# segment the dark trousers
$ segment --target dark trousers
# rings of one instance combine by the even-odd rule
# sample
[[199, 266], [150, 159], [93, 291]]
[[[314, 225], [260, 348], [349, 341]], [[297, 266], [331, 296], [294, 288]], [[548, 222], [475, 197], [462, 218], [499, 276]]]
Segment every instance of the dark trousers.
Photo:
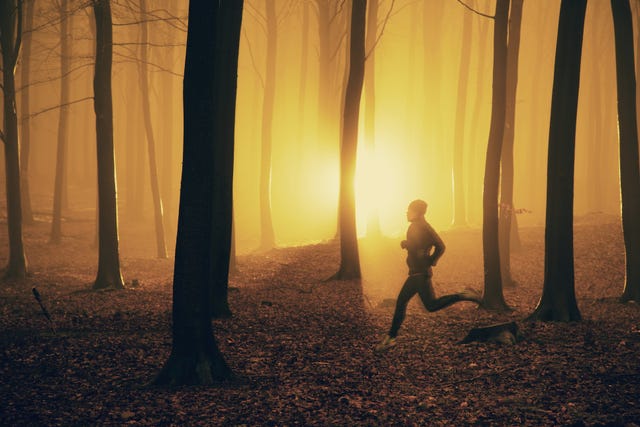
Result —
[[430, 276], [426, 274], [415, 274], [409, 276], [405, 282], [398, 296], [394, 315], [389, 333], [390, 337], [395, 338], [405, 317], [407, 304], [412, 297], [417, 293], [426, 309], [430, 312], [434, 312], [447, 307], [457, 302], [468, 300], [459, 294], [446, 295], [436, 299]]

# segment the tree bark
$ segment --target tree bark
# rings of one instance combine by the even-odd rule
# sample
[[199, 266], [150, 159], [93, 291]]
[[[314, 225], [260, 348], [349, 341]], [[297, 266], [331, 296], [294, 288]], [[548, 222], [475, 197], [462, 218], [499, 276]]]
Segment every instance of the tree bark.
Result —
[[15, 76], [15, 68], [21, 45], [22, 19], [22, 2], [13, 0], [0, 0], [0, 46], [2, 50], [3, 94], [4, 129], [3, 135], [5, 162], [7, 209], [7, 218], [9, 242], [9, 260], [3, 277], [7, 279], [24, 279], [27, 275], [27, 259], [24, 251], [23, 240], [20, 176], [19, 144], [16, 99]]
[[[242, 14], [242, 0], [220, 2], [190, 1], [189, 20], [183, 91], [184, 101], [184, 149], [173, 288], [173, 341], [171, 354], [154, 383], [162, 385], [209, 384], [234, 377], [233, 373], [223, 358], [214, 339], [211, 320], [211, 276], [221, 278], [228, 273], [232, 213], [233, 142], [238, 49]], [[215, 252], [211, 251], [213, 243], [217, 243]]]
[[103, 289], [108, 288], [123, 289], [124, 285], [120, 269], [118, 240], [116, 175], [113, 136], [113, 117], [111, 80], [112, 58], [112, 25], [110, 0], [94, 0], [93, 4], [96, 26], [96, 55], [94, 81], [94, 108], [96, 116], [97, 163], [98, 177], [98, 198], [99, 212], [98, 219], [99, 253], [97, 277], [93, 285], [93, 289]]
[[619, 139], [622, 222], [626, 261], [626, 270], [624, 288], [621, 298], [623, 302], [633, 301], [640, 302], [640, 224], [638, 220], [640, 216], [640, 174], [636, 102], [636, 81], [635, 77], [632, 15], [628, 0], [611, 0], [611, 7], [614, 24], [616, 59]]
[[275, 96], [276, 63], [277, 53], [277, 20], [274, 1], [267, 1], [266, 7], [267, 41], [265, 81], [262, 114], [262, 136], [260, 180], [261, 241], [260, 250], [267, 250], [275, 247], [275, 240], [271, 209], [272, 151], [272, 135], [273, 115]]
[[505, 115], [506, 111], [506, 77], [507, 37], [509, 0], [497, 0], [494, 27], [493, 91], [492, 98], [492, 108], [490, 130], [486, 155], [483, 198], [483, 245], [484, 267], [484, 282], [483, 307], [497, 311], [507, 310], [508, 306], [504, 300], [501, 275], [499, 249], [498, 200], [500, 165], [500, 159], [503, 140]]
[[512, 232], [518, 233], [514, 219], [515, 211], [513, 201], [514, 173], [514, 147], [516, 98], [518, 79], [518, 71], [520, 36], [523, 4], [523, 0], [512, 0], [510, 14], [508, 35], [506, 82], [506, 106], [503, 141], [501, 157], [501, 168], [499, 217], [499, 243], [501, 274], [503, 286], [515, 286], [515, 282], [511, 274], [511, 263], [510, 265]]
[[228, 302], [228, 280], [231, 261], [231, 250], [233, 243], [233, 182], [235, 126], [237, 75], [242, 11], [242, 1], [236, 0], [232, 6], [222, 6], [222, 22], [218, 27], [216, 38], [220, 51], [216, 60], [216, 68], [221, 73], [216, 85], [217, 95], [216, 127], [219, 137], [214, 147], [214, 163], [213, 212], [212, 225], [213, 229], [211, 246], [212, 252], [211, 286], [212, 294], [211, 312], [213, 317], [228, 317], [232, 315]]
[[62, 233], [61, 225], [62, 221], [62, 208], [63, 194], [65, 191], [66, 157], [68, 138], [68, 127], [69, 109], [68, 105], [70, 97], [69, 72], [70, 67], [71, 49], [70, 39], [71, 29], [71, 21], [72, 17], [69, 13], [68, 6], [68, 0], [60, 0], [60, 44], [61, 48], [60, 57], [61, 76], [60, 89], [60, 104], [58, 125], [56, 163], [54, 186], [53, 206], [52, 225], [50, 238], [50, 242], [56, 244], [61, 243]]
[[575, 141], [583, 32], [586, 7], [586, 0], [562, 0], [558, 28], [549, 136], [547, 183], [547, 199], [545, 241], [545, 258], [544, 281], [541, 299], [529, 319], [545, 321], [580, 321], [581, 317], [575, 297], [573, 247], [573, 214]]
[[25, 18], [23, 35], [22, 39], [21, 84], [20, 108], [21, 112], [20, 129], [20, 142], [21, 196], [23, 225], [29, 225], [34, 223], [33, 211], [31, 204], [29, 173], [29, 167], [31, 140], [30, 127], [30, 83], [31, 55], [32, 36], [35, 6], [34, 5], [35, 0], [27, 0], [23, 2]]
[[157, 258], [163, 259], [167, 257], [165, 238], [164, 225], [163, 202], [160, 194], [156, 155], [156, 143], [151, 120], [148, 69], [148, 49], [147, 45], [148, 41], [148, 32], [146, 20], [147, 7], [146, 6], [146, 0], [140, 0], [141, 22], [141, 43], [139, 69], [143, 119], [147, 142], [151, 189], [153, 202], [156, 237], [156, 252]]
[[359, 110], [364, 78], [366, 10], [367, 0], [353, 0], [352, 6], [349, 69], [345, 95], [341, 144], [340, 167], [339, 216], [339, 230], [341, 260], [339, 270], [332, 278], [339, 280], [361, 279], [355, 212], [355, 190], [354, 186], [356, 163], [359, 116]]

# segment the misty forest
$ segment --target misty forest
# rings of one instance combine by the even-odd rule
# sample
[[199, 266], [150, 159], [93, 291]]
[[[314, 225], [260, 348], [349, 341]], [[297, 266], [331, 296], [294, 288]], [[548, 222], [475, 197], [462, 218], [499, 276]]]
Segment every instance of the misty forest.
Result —
[[0, 141], [0, 425], [573, 425], [640, 426], [640, 171], [637, 80], [640, 51], [640, 1], [627, 0], [0, 0], [1, 105]]

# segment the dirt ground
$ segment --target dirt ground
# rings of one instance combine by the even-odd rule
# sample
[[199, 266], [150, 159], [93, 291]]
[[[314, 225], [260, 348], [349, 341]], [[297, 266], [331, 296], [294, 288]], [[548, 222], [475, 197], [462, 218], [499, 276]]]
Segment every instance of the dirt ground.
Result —
[[[32, 276], [25, 282], [0, 282], [0, 425], [374, 425], [640, 425], [640, 310], [637, 304], [619, 304], [624, 278], [624, 252], [618, 219], [597, 214], [577, 219], [575, 227], [576, 291], [583, 321], [574, 323], [530, 323], [522, 321], [535, 307], [541, 293], [543, 274], [543, 228], [521, 228], [522, 249], [513, 255], [512, 270], [518, 285], [503, 291], [512, 313], [496, 315], [464, 302], [436, 313], [427, 313], [416, 298], [411, 303], [396, 347], [381, 355], [372, 351], [389, 326], [393, 309], [384, 299], [394, 297], [406, 274], [398, 239], [361, 240], [363, 282], [324, 282], [338, 266], [338, 245], [332, 242], [239, 256], [239, 272], [231, 278], [230, 303], [234, 317], [213, 322], [216, 338], [226, 360], [241, 380], [216, 386], [167, 389], [147, 386], [163, 365], [171, 349], [171, 296], [172, 260], [155, 260], [148, 224], [122, 223], [121, 256], [123, 276], [129, 285], [135, 278], [139, 285], [122, 291], [91, 292], [89, 287], [96, 273], [95, 227], [91, 215], [69, 218], [64, 224], [64, 244], [55, 247], [47, 243], [50, 225], [46, 220], [25, 228], [25, 238]], [[467, 286], [482, 288], [481, 232], [475, 228], [442, 232], [448, 250], [434, 273], [437, 294], [461, 290]], [[524, 340], [514, 345], [487, 343], [458, 344], [470, 328], [514, 320], [520, 326]], [[52, 317], [55, 333], [51, 330], [30, 290], [36, 286]], [[0, 225], [0, 265], [7, 262], [6, 219]]]

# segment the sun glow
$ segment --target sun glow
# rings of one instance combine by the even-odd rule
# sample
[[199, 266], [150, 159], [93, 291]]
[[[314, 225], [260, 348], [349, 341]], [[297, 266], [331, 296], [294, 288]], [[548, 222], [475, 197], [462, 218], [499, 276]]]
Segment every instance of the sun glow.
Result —
[[356, 192], [356, 215], [358, 234], [363, 237], [367, 234], [368, 224], [373, 220], [378, 220], [383, 234], [388, 235], [395, 235], [400, 233], [406, 224], [402, 213], [407, 200], [406, 189], [404, 183], [403, 162], [401, 157], [402, 153], [392, 150], [388, 144], [378, 144], [374, 147], [361, 143], [358, 148], [358, 156], [356, 170], [355, 188]]

